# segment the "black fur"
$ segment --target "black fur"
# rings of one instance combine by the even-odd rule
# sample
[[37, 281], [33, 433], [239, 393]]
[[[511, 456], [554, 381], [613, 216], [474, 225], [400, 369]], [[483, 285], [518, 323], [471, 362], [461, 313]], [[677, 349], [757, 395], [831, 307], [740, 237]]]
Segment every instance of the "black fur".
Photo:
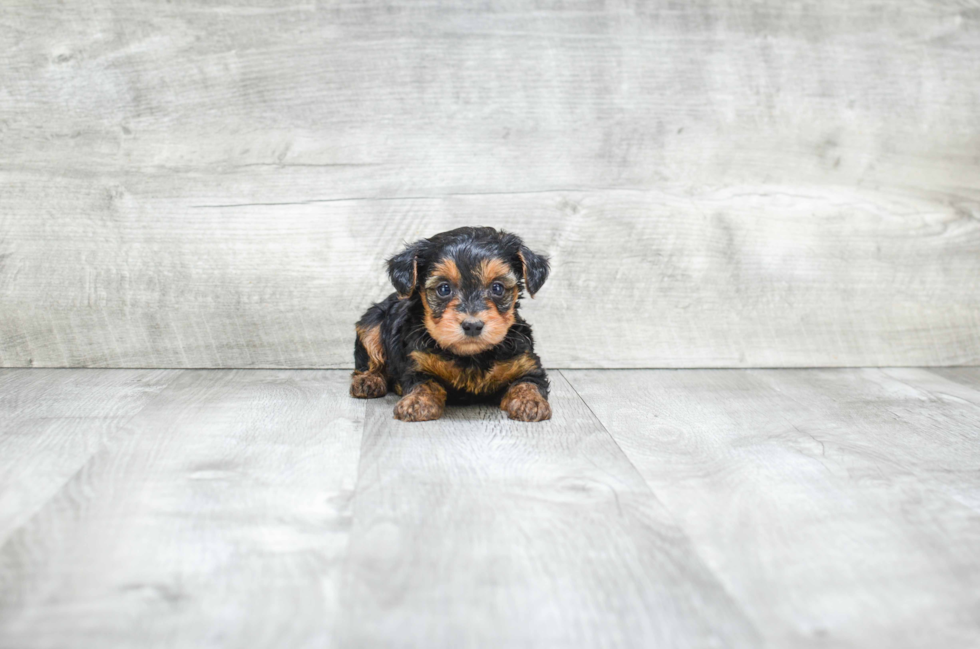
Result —
[[[379, 325], [385, 360], [385, 378], [389, 388], [406, 394], [423, 381], [436, 380], [446, 389], [449, 403], [498, 402], [509, 385], [492, 394], [472, 394], [457, 389], [436, 377], [419, 373], [409, 355], [414, 351], [424, 351], [454, 362], [461, 368], [477, 368], [488, 372], [496, 363], [527, 354], [535, 361], [536, 367], [511, 383], [531, 383], [537, 386], [542, 396], [548, 398], [549, 382], [538, 356], [534, 354], [531, 327], [518, 313], [521, 283], [532, 294], [541, 288], [549, 273], [548, 259], [530, 251], [517, 236], [486, 227], [466, 227], [442, 233], [414, 243], [387, 261], [388, 273], [396, 292], [370, 307], [357, 323], [359, 329], [368, 329]], [[514, 309], [514, 321], [503, 340], [495, 346], [473, 355], [458, 355], [440, 346], [425, 328], [423, 303], [426, 280], [433, 265], [447, 257], [452, 258], [463, 272], [464, 290], [470, 280], [467, 271], [478, 266], [485, 259], [498, 258], [507, 261], [518, 280], [518, 300], [505, 295], [494, 303], [501, 312]], [[368, 353], [358, 337], [355, 342], [355, 367], [357, 372], [368, 371]], [[474, 299], [461, 305], [470, 313], [488, 308]]]
[[523, 267], [524, 283], [529, 293], [532, 298], [540, 289], [546, 280], [550, 270], [547, 258], [536, 254], [521, 244], [520, 249], [520, 257]]

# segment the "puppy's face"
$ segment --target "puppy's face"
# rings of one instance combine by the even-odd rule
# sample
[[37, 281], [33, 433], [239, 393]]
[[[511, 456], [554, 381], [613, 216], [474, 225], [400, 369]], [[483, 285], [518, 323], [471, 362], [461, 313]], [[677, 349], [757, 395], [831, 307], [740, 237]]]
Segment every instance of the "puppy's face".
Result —
[[422, 303], [425, 311], [424, 322], [427, 330], [440, 346], [459, 355], [473, 355], [501, 343], [515, 320], [514, 307], [518, 298], [518, 275], [506, 260], [496, 256], [476, 258], [447, 251], [431, 265], [423, 282]]
[[532, 252], [514, 235], [489, 228], [461, 228], [416, 242], [388, 261], [388, 272], [393, 284], [401, 296], [406, 298], [418, 293], [423, 307], [425, 329], [441, 347], [458, 355], [473, 355], [494, 347], [503, 341], [516, 318], [516, 307], [522, 284], [533, 297], [548, 275], [548, 259]]

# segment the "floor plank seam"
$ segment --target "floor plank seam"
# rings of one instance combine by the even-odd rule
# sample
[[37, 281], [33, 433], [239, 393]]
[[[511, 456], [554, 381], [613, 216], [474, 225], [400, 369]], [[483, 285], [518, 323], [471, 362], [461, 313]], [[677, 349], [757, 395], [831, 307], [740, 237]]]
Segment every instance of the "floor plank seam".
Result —
[[594, 411], [589, 404], [578, 391], [574, 384], [562, 370], [558, 370], [558, 374], [561, 375], [577, 397], [588, 410], [597, 424], [606, 435], [631, 468], [637, 477], [641, 479], [643, 483], [656, 500], [660, 502], [652, 488], [615, 438], [608, 429], [605, 424]]
[[727, 598], [731, 607], [743, 616], [760, 638], [763, 638], [761, 620], [756, 619], [738, 600], [723, 579], [722, 575], [706, 560], [702, 552], [688, 532], [680, 523], [675, 514], [658, 496], [643, 474], [636, 466], [604, 423], [592, 409], [587, 400], [583, 398], [574, 384], [560, 369], [558, 372], [565, 380], [592, 415], [597, 423], [605, 433], [641, 481], [649, 494], [668, 516], [687, 543], [689, 551], [699, 560]]
[[61, 495], [65, 488], [79, 477], [107, 448], [111, 442], [121, 436], [135, 419], [145, 412], [148, 407], [154, 402], [165, 389], [170, 387], [185, 372], [181, 370], [176, 372], [164, 385], [159, 392], [148, 397], [145, 402], [119, 425], [118, 429], [109, 433], [99, 442], [97, 446], [74, 471], [67, 475], [55, 491], [15, 528], [11, 530], [7, 536], [0, 540], [0, 552], [2, 552], [12, 538], [31, 525], [34, 520], [45, 511], [50, 504]]
[[363, 464], [365, 456], [364, 447], [367, 440], [367, 426], [369, 418], [369, 409], [376, 405], [383, 406], [388, 399], [383, 398], [366, 400], [350, 398], [357, 401], [361, 407], [360, 438], [358, 446], [358, 454], [355, 480], [347, 501], [349, 508], [348, 526], [340, 571], [340, 577], [337, 581], [335, 595], [340, 603], [336, 618], [339, 628], [338, 637], [343, 638], [345, 626], [342, 621], [350, 617], [351, 597], [344, 597], [353, 578], [351, 574], [352, 569], [352, 539], [355, 526], [358, 520], [357, 505], [357, 496], [360, 491], [365, 470]]

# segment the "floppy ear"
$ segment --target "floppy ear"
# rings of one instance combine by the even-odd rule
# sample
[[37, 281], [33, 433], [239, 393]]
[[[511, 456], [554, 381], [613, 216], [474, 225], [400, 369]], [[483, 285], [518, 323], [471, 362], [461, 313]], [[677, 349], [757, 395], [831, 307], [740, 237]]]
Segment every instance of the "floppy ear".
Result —
[[409, 298], [416, 288], [418, 277], [418, 257], [420, 253], [422, 241], [410, 245], [403, 251], [387, 260], [387, 268], [389, 277], [392, 284], [401, 298]]
[[549, 274], [549, 263], [547, 257], [535, 253], [522, 244], [518, 253], [518, 256], [522, 264], [524, 283], [530, 297], [532, 298], [544, 284]]

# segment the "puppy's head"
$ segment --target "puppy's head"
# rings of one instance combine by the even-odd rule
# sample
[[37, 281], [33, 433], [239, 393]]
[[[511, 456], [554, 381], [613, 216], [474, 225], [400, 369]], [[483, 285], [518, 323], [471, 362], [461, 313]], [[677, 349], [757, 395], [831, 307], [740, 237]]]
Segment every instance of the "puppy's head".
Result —
[[491, 348], [503, 341], [515, 318], [515, 311], [522, 284], [533, 297], [547, 279], [549, 268], [547, 259], [529, 250], [517, 236], [490, 228], [474, 228], [468, 227], [442, 233], [414, 243], [388, 261], [388, 275], [399, 294], [405, 299], [417, 293], [423, 306], [425, 328], [440, 346], [458, 355], [473, 355]]

